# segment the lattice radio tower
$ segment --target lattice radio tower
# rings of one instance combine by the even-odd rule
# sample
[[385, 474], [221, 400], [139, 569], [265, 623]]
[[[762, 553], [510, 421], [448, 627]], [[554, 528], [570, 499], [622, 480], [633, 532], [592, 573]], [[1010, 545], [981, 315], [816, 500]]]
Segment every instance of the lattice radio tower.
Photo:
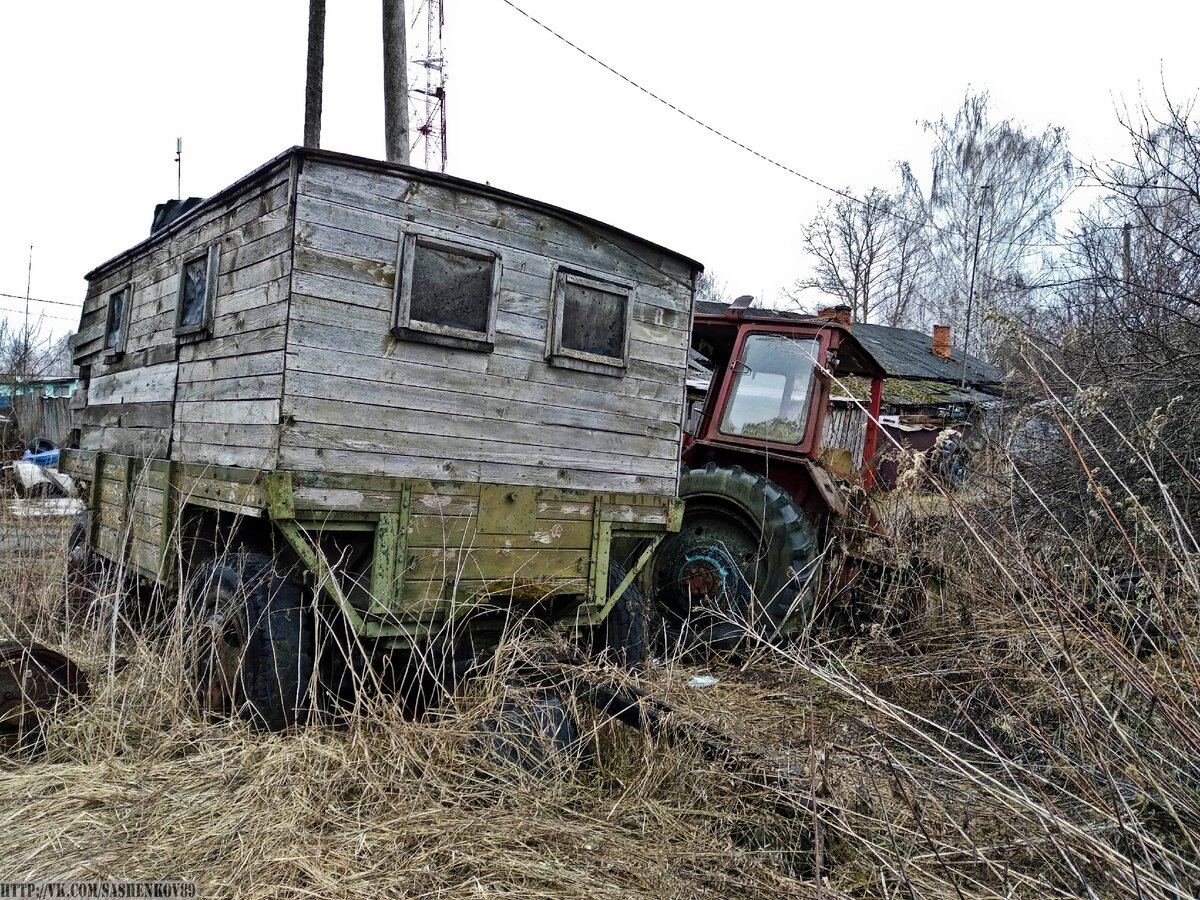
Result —
[[408, 31], [412, 51], [409, 56], [410, 66], [421, 69], [410, 81], [409, 101], [410, 125], [412, 139], [411, 156], [414, 161], [419, 158], [418, 153], [423, 152], [425, 168], [445, 172], [447, 164], [446, 121], [446, 68], [442, 42], [444, 22], [443, 0], [419, 0]]

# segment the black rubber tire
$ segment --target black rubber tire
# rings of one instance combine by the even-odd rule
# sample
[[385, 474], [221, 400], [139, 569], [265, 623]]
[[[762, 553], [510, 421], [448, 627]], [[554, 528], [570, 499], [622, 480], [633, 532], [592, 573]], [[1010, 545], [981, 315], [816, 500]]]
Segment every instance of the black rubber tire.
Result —
[[89, 513], [85, 511], [78, 514], [74, 519], [67, 539], [68, 561], [68, 569], [69, 577], [87, 570], [90, 553], [86, 544], [86, 540], [89, 518]]
[[75, 517], [67, 539], [67, 568], [66, 572], [68, 595], [73, 601], [82, 602], [84, 611], [92, 603], [98, 591], [103, 585], [103, 570], [101, 560], [87, 545], [87, 533], [90, 513], [84, 511]]
[[496, 711], [479, 724], [474, 744], [477, 751], [490, 758], [535, 774], [544, 774], [575, 765], [583, 760], [584, 742], [578, 726], [559, 692], [550, 688], [531, 688], [511, 684], [505, 686], [505, 692]]
[[26, 449], [34, 455], [58, 449], [58, 444], [48, 438], [43, 436], [39, 436], [31, 440], [26, 444]]
[[770, 642], [778, 639], [808, 620], [812, 610], [815, 581], [816, 535], [811, 523], [789, 494], [768, 479], [738, 467], [721, 467], [712, 462], [702, 468], [682, 471], [679, 494], [686, 503], [681, 532], [667, 536], [655, 557], [654, 574], [657, 604], [667, 621], [668, 635], [673, 631], [686, 650], [698, 643], [719, 651], [734, 651], [742, 645], [749, 631]]
[[[650, 637], [649, 633], [650, 605], [636, 578], [616, 602], [603, 622], [592, 629], [591, 649], [594, 654], [607, 653], [610, 658], [619, 664], [631, 667], [643, 665], [650, 656]], [[609, 592], [615, 590], [626, 577], [627, 570], [615, 560], [610, 562], [608, 584]]]
[[189, 586], [191, 637], [197, 693], [202, 705], [213, 711], [239, 715], [259, 730], [280, 731], [304, 722], [310, 710], [314, 668], [314, 618], [302, 586], [277, 570], [270, 556], [244, 551], [208, 561], [197, 571]]

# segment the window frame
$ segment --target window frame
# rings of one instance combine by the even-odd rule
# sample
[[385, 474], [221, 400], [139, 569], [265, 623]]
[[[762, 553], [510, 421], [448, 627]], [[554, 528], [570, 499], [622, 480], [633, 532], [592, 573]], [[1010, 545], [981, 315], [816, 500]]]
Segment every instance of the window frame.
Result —
[[[710, 406], [706, 406], [706, 420], [703, 427], [703, 440], [715, 443], [726, 443], [761, 449], [765, 445], [769, 445], [773, 452], [804, 456], [812, 452], [819, 438], [815, 418], [809, 415], [803, 440], [796, 444], [780, 442], [729, 434], [720, 430], [733, 389], [734, 377], [724, 377]], [[789, 324], [772, 325], [765, 323], [740, 332], [736, 338], [730, 358], [729, 373], [734, 372], [741, 366], [746, 343], [750, 338], [760, 335], [780, 335], [797, 340], [819, 340], [817, 358], [822, 362], [814, 367], [815, 380], [813, 384], [814, 390], [808, 401], [808, 411], [814, 403], [824, 407], [828, 401], [828, 356], [831, 344], [830, 328], [799, 328]]]
[[[597, 275], [571, 266], [556, 266], [552, 282], [551, 313], [547, 338], [546, 358], [550, 365], [583, 371], [620, 377], [624, 375], [628, 367], [630, 348], [632, 337], [633, 310], [635, 301], [635, 283]], [[572, 284], [621, 296], [625, 298], [625, 316], [621, 357], [612, 357], [591, 353], [564, 346], [562, 334], [567, 289]]]
[[[124, 354], [127, 347], [128, 329], [131, 318], [132, 294], [132, 287], [129, 282], [121, 287], [108, 293], [106, 302], [105, 325], [103, 340], [103, 356], [107, 359], [117, 358]], [[111, 348], [106, 345], [113, 326], [112, 303], [114, 297], [123, 293], [124, 299], [121, 314], [119, 341]]]
[[[414, 231], [401, 231], [398, 243], [393, 306], [392, 333], [398, 339], [418, 341], [461, 349], [493, 352], [495, 344], [496, 324], [503, 267], [503, 257], [493, 245], [471, 244]], [[411, 313], [414, 263], [418, 246], [492, 262], [492, 274], [485, 331], [479, 331], [434, 323], [413, 318]]]
[[[184, 256], [179, 269], [179, 283], [177, 288], [174, 333], [177, 338], [206, 334], [211, 328], [214, 316], [215, 302], [219, 265], [220, 243], [218, 242]], [[206, 275], [204, 304], [200, 323], [186, 324], [182, 323], [186, 285], [185, 273], [188, 266], [201, 259], [206, 260]]]

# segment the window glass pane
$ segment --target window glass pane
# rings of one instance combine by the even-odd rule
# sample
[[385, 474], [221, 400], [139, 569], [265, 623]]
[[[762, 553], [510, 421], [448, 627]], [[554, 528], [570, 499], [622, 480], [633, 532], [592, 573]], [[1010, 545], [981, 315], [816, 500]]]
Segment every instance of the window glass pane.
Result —
[[803, 442], [806, 416], [814, 365], [819, 349], [819, 340], [800, 340], [778, 335], [755, 335], [747, 338], [741, 360], [721, 424], [721, 431], [728, 434], [794, 444]]
[[562, 348], [619, 359], [624, 357], [627, 296], [568, 281], [565, 287], [562, 314]]
[[422, 244], [418, 241], [415, 245], [409, 315], [412, 320], [483, 333], [487, 332], [492, 290], [494, 258], [482, 258]]
[[127, 292], [123, 290], [110, 295], [108, 307], [108, 319], [104, 347], [109, 350], [119, 348], [121, 341], [121, 334], [124, 316], [124, 308]]
[[207, 289], [207, 257], [202, 257], [187, 264], [183, 272], [184, 287], [180, 325], [189, 326], [202, 324], [204, 320], [205, 304]]

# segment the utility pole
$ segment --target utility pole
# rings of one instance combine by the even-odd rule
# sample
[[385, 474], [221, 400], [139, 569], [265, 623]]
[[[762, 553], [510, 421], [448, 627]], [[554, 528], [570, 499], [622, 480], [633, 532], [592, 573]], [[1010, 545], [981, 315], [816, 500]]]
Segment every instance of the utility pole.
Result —
[[325, 0], [310, 0], [305, 101], [304, 147], [318, 148], [320, 144], [323, 92], [324, 41], [326, 4]]
[[966, 314], [966, 323], [963, 350], [962, 373], [960, 385], [960, 389], [965, 390], [967, 377], [967, 353], [969, 346], [977, 264], [978, 258], [980, 237], [983, 215], [981, 211], [978, 216], [968, 299], [968, 304]]
[[33, 245], [30, 244], [27, 271], [27, 287], [25, 299], [24, 326], [21, 345], [20, 364], [21, 372], [19, 376], [23, 381], [29, 369], [30, 341], [29, 308], [31, 293], [32, 261]]
[[382, 0], [384, 68], [385, 146], [387, 161], [409, 165], [409, 141], [407, 57], [406, 40], [405, 6], [403, 0]]

